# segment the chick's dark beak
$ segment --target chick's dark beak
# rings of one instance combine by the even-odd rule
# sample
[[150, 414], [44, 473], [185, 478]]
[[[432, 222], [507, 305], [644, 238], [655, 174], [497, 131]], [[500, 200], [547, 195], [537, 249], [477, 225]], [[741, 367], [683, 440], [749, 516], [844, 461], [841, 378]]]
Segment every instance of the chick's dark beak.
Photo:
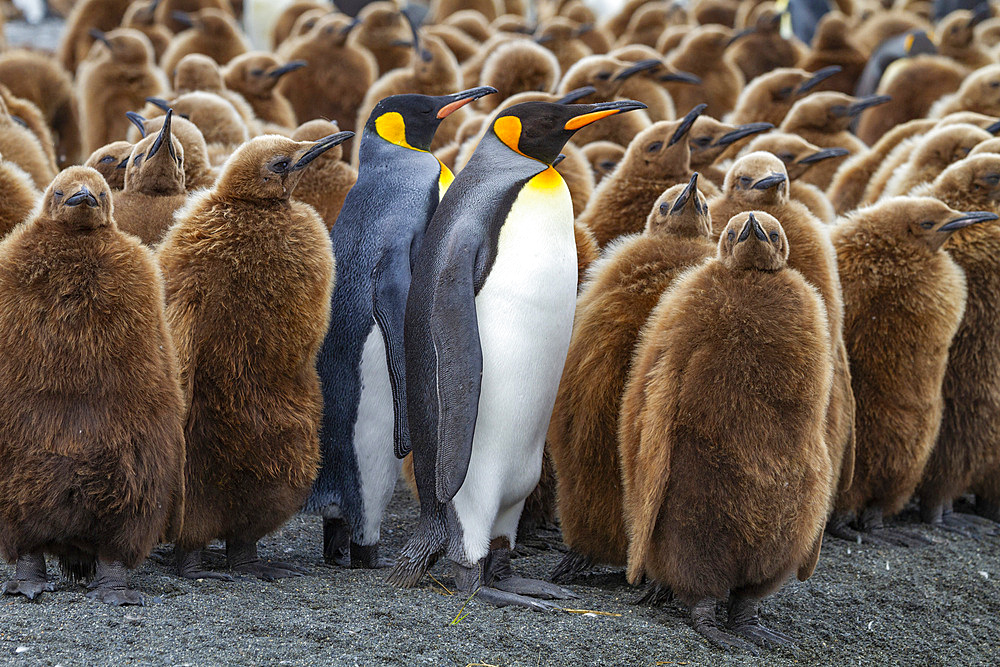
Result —
[[586, 86], [572, 90], [563, 97], [555, 101], [556, 104], [570, 104], [575, 102], [596, 92], [596, 88], [592, 86]]
[[614, 78], [615, 82], [625, 80], [632, 76], [641, 72], [654, 69], [663, 65], [662, 61], [658, 59], [646, 59], [638, 62], [620, 71]]
[[828, 159], [849, 155], [850, 151], [844, 148], [827, 148], [803, 157], [796, 162], [801, 165], [810, 165]]
[[271, 70], [268, 74], [269, 77], [277, 79], [287, 74], [302, 68], [306, 67], [308, 63], [304, 60], [293, 60], [284, 65]]
[[86, 186], [81, 186], [80, 190], [65, 200], [65, 205], [72, 207], [75, 207], [81, 205], [85, 205], [91, 208], [95, 208], [99, 205], [97, 199], [89, 190]]
[[147, 161], [153, 158], [165, 142], [172, 158], [176, 160], [176, 152], [171, 139], [171, 121], [173, 113], [173, 109], [168, 109], [162, 126], [147, 155]]
[[696, 120], [704, 111], [708, 105], [703, 103], [696, 106], [687, 113], [674, 133], [668, 143], [668, 146], [672, 146], [684, 138], [690, 130]]
[[88, 33], [92, 38], [103, 43], [109, 49], [114, 49], [112, 44], [104, 32], [95, 28], [91, 28]]
[[714, 144], [716, 146], [726, 146], [749, 136], [768, 131], [774, 128], [773, 124], [765, 122], [744, 124], [720, 137]]
[[961, 216], [950, 220], [937, 229], [941, 232], [952, 232], [971, 225], [990, 221], [997, 220], [1000, 216], [990, 212], [982, 211], [963, 213]]
[[129, 111], [125, 113], [129, 120], [138, 130], [142, 138], [146, 138], [146, 131], [145, 126], [146, 118], [135, 112]]
[[287, 173], [298, 171], [304, 168], [314, 160], [328, 150], [353, 137], [355, 133], [350, 131], [342, 131], [319, 140], [312, 145], [296, 162], [287, 169]]
[[837, 65], [833, 65], [821, 69], [814, 72], [812, 76], [805, 81], [796, 88], [796, 93], [798, 97], [808, 93], [820, 83], [830, 77], [842, 71], [842, 67]]
[[191, 14], [187, 12], [177, 10], [171, 11], [171, 18], [184, 26], [189, 28], [194, 26], [195, 22]]
[[692, 176], [687, 185], [675, 201], [670, 210], [670, 214], [676, 214], [683, 210], [692, 199], [692, 196], [697, 204], [697, 184], [699, 173], [695, 172]]
[[787, 180], [787, 177], [783, 174], [775, 173], [756, 181], [751, 188], [758, 190], [765, 190], [777, 187], [779, 186]]

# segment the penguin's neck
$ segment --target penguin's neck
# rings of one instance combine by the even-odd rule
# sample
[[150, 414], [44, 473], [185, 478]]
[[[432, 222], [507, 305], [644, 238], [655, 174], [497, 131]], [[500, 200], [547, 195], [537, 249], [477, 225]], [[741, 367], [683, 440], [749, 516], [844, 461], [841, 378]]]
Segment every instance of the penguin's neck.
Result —
[[389, 142], [377, 136], [367, 136], [363, 139], [359, 152], [359, 175], [364, 172], [369, 172], [378, 176], [399, 171], [401, 164], [413, 165], [435, 178], [440, 174], [441, 164], [432, 154], [426, 151], [404, 147]]

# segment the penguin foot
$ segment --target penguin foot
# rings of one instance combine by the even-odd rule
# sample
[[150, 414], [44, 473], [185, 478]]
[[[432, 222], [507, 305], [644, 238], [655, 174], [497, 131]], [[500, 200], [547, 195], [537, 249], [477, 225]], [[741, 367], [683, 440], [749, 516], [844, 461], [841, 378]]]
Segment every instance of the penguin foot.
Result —
[[350, 529], [346, 521], [341, 518], [324, 518], [323, 527], [324, 534], [323, 539], [323, 553], [324, 561], [329, 565], [346, 568], [350, 567], [352, 562], [350, 547]]
[[475, 591], [475, 597], [491, 604], [497, 607], [514, 606], [522, 607], [536, 611], [556, 611], [561, 609], [558, 605], [531, 597], [529, 597], [512, 592], [489, 587], [481, 587]]
[[[514, 574], [510, 561], [510, 548], [506, 546], [500, 546], [491, 549], [483, 562], [483, 580], [496, 589], [515, 594], [545, 599], [579, 599], [575, 593], [549, 582], [521, 577]], [[507, 540], [503, 540], [503, 544], [507, 544]]]
[[729, 603], [729, 613], [727, 621], [727, 629], [733, 634], [748, 640], [756, 645], [766, 649], [787, 648], [794, 648], [794, 644], [791, 638], [779, 632], [770, 629], [761, 624], [758, 614], [759, 601], [754, 598], [731, 595]]
[[633, 605], [642, 605], [659, 606], [670, 602], [675, 598], [671, 589], [656, 582], [651, 582], [646, 585], [644, 592], [630, 602]]
[[43, 592], [52, 592], [56, 590], [56, 584], [47, 580], [46, 566], [44, 556], [40, 554], [26, 554], [19, 557], [16, 562], [14, 578], [3, 585], [1, 593], [5, 595], [21, 595], [32, 601]]
[[251, 575], [265, 581], [274, 581], [278, 579], [304, 576], [305, 571], [295, 565], [279, 562], [264, 562], [258, 557], [257, 542], [245, 542], [227, 541], [227, 555], [229, 566], [232, 571]]
[[365, 546], [352, 542], [350, 543], [349, 562], [349, 566], [354, 569], [383, 569], [393, 566], [393, 561], [379, 556], [379, 543]]
[[953, 533], [976, 540], [985, 534], [995, 534], [997, 524], [987, 519], [968, 514], [962, 514], [954, 512], [951, 502], [937, 504], [932, 506], [926, 505], [922, 502], [920, 508], [921, 519], [936, 528], [944, 531]]
[[127, 575], [128, 571], [121, 562], [109, 562], [98, 559], [95, 579], [88, 586], [89, 591], [86, 595], [87, 599], [96, 600], [114, 606], [134, 605], [143, 606], [143, 599], [140, 593], [128, 587], [127, 582]]
[[935, 542], [916, 534], [896, 528], [886, 527], [883, 522], [883, 516], [881, 508], [872, 506], [865, 509], [858, 521], [860, 531], [876, 537], [884, 543], [889, 545], [913, 548], [931, 545]]
[[180, 577], [193, 580], [208, 579], [231, 582], [235, 579], [228, 574], [204, 569], [201, 550], [186, 551], [177, 547], [175, 551], [178, 573]]
[[549, 578], [553, 582], [570, 581], [587, 569], [593, 564], [591, 558], [570, 549], [563, 557], [553, 570]]
[[714, 646], [726, 651], [742, 650], [755, 655], [760, 654], [756, 646], [742, 638], [726, 632], [719, 628], [716, 618], [716, 600], [706, 597], [694, 605], [691, 609], [691, 617], [693, 629], [700, 634]]

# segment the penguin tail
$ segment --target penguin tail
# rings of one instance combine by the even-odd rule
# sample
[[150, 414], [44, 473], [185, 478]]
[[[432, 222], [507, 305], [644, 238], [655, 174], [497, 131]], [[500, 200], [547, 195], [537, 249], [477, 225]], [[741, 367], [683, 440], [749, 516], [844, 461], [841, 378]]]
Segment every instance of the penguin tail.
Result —
[[64, 578], [68, 579], [79, 584], [93, 579], [96, 575], [96, 559], [94, 556], [81, 553], [67, 553], [59, 556], [59, 566]]
[[390, 583], [399, 587], [410, 588], [415, 586], [444, 550], [447, 543], [448, 534], [442, 511], [438, 511], [421, 517], [415, 532], [401, 551], [387, 578]]

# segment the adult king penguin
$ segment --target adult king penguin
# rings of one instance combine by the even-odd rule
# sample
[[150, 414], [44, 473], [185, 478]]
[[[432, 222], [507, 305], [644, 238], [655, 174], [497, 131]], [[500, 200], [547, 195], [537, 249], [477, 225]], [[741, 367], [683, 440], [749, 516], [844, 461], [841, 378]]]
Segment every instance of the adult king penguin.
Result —
[[415, 261], [405, 316], [406, 399], [417, 486], [421, 504], [421, 520], [389, 576], [392, 583], [412, 587], [444, 549], [456, 565], [456, 586], [498, 606], [516, 605], [545, 610], [555, 606], [532, 598], [568, 598], [574, 594], [553, 584], [514, 576], [509, 562], [523, 503], [539, 479], [545, 435], [570, 340], [576, 296], [577, 271], [571, 198], [567, 186], [552, 166], [576, 130], [615, 114], [645, 108], [640, 102], [625, 100], [586, 105], [527, 102], [505, 109], [495, 119], [431, 219]]
[[348, 194], [331, 233], [334, 250], [342, 269], [332, 301], [331, 325], [321, 349], [318, 365], [324, 395], [324, 416], [320, 436], [323, 464], [306, 509], [324, 515], [324, 558], [328, 563], [356, 567], [377, 567], [381, 519], [400, 473], [400, 459], [408, 450], [404, 391], [403, 320], [410, 279], [410, 264], [438, 202], [455, 176], [428, 151], [439, 124], [453, 111], [497, 89], [482, 86], [446, 96], [396, 95], [380, 100], [368, 118], [361, 140], [358, 180]]

